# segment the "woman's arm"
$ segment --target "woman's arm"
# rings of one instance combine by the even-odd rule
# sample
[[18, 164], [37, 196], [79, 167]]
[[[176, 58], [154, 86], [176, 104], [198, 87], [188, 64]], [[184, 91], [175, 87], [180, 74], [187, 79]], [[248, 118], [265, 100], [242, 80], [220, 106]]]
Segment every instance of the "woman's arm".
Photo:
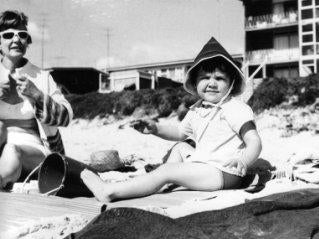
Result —
[[[66, 126], [70, 123], [71, 119], [69, 111], [66, 105], [69, 103], [65, 100], [61, 101], [57, 100], [52, 96], [50, 96], [46, 94], [42, 94], [42, 96], [37, 98], [35, 101], [36, 116], [40, 121], [41, 123], [52, 126]], [[60, 93], [56, 93], [54, 94], [58, 94]]]
[[16, 77], [15, 78], [17, 85], [17, 89], [20, 94], [28, 98], [35, 107], [35, 114], [37, 118], [41, 123], [52, 126], [67, 126], [70, 122], [73, 116], [73, 112], [71, 106], [60, 91], [50, 75], [45, 75], [49, 78], [43, 80], [48, 80], [48, 92], [44, 92], [32, 81], [26, 76]]

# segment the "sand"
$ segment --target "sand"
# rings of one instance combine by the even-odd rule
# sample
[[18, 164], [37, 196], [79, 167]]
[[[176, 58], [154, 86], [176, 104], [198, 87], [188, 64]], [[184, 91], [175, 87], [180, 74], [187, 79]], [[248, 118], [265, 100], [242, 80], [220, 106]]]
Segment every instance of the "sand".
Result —
[[[133, 155], [141, 158], [148, 162], [153, 163], [161, 162], [162, 158], [174, 142], [164, 140], [152, 135], [148, 135], [142, 134], [129, 127], [128, 122], [133, 118], [128, 118], [105, 126], [102, 120], [96, 119], [92, 121], [82, 120], [73, 121], [68, 128], [61, 128], [61, 132], [64, 142], [66, 150], [66, 154], [70, 157], [85, 162], [90, 158], [90, 154], [99, 150], [112, 149], [118, 150], [119, 154], [121, 158], [128, 158]], [[291, 157], [314, 157], [319, 155], [319, 113], [310, 113], [309, 109], [299, 109], [290, 110], [272, 109], [264, 112], [256, 117], [257, 126], [263, 142], [263, 149], [260, 157], [275, 165], [285, 162]], [[164, 124], [176, 124], [179, 122], [175, 116], [170, 118], [160, 119], [160, 122]]]
[[[144, 135], [129, 127], [128, 122], [133, 118], [128, 118], [109, 124], [105, 124], [105, 120], [97, 119], [91, 121], [83, 120], [74, 120], [68, 128], [61, 128], [61, 132], [64, 142], [67, 156], [83, 162], [88, 162], [91, 153], [102, 150], [111, 149], [118, 150], [120, 157], [128, 159], [132, 157], [144, 159], [144, 163], [159, 163], [167, 151], [174, 143], [169, 141], [164, 140], [152, 135]], [[280, 169], [285, 166], [288, 160], [295, 162], [307, 158], [319, 158], [319, 120], [318, 113], [311, 113], [306, 109], [285, 110], [281, 109], [272, 109], [262, 113], [256, 117], [257, 126], [263, 142], [263, 149], [260, 157], [268, 161], [274, 166]], [[42, 238], [43, 231], [52, 238], [61, 238], [61, 232], [68, 232], [73, 231], [64, 222], [68, 223], [72, 222], [80, 228], [84, 226], [86, 222], [84, 218], [80, 223], [77, 217], [71, 220], [65, 220], [66, 215], [62, 217], [53, 219], [57, 222], [51, 231], [44, 226], [47, 224], [53, 225], [52, 222], [47, 222], [33, 224], [24, 228], [21, 238], [34, 238]], [[245, 199], [238, 194], [237, 201], [225, 200], [225, 198], [234, 198], [228, 193], [216, 192], [216, 195], [225, 195], [214, 201], [215, 208], [206, 200], [201, 202], [195, 201], [186, 202], [184, 205], [176, 206], [168, 209], [164, 212], [174, 217], [185, 215], [185, 207], [192, 208], [188, 213], [207, 210], [218, 209], [243, 203]], [[309, 184], [301, 182], [293, 184], [279, 184], [275, 182], [268, 185], [263, 195], [268, 195], [272, 193], [296, 189], [309, 187]], [[168, 124], [177, 124], [178, 120], [174, 117], [159, 120], [163, 123]], [[31, 233], [34, 228], [38, 228], [35, 234]], [[122, 177], [122, 175], [112, 175], [115, 177]]]

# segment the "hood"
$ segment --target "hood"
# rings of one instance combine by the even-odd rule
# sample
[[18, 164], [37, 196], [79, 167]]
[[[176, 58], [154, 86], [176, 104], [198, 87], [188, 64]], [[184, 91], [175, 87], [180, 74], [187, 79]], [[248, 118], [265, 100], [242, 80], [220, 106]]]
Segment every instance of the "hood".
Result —
[[237, 95], [239, 95], [243, 93], [245, 87], [245, 83], [244, 76], [241, 70], [237, 65], [233, 58], [231, 56], [213, 36], [204, 46], [193, 62], [193, 64], [186, 74], [186, 78], [184, 82], [184, 87], [186, 91], [194, 95], [197, 95], [196, 87], [194, 83], [194, 79], [191, 79], [192, 75], [192, 73], [195, 69], [197, 67], [203, 62], [207, 60], [217, 59], [215, 60], [217, 61], [225, 61], [227, 65], [228, 64], [229, 64], [238, 72], [239, 78], [240, 79], [236, 79], [235, 84], [240, 84], [239, 89], [240, 89]]

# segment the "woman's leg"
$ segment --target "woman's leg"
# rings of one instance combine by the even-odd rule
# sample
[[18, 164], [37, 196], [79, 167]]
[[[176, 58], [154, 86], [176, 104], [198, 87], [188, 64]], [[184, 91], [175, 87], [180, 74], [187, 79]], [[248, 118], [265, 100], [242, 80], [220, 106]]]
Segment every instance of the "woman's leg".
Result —
[[30, 172], [36, 167], [45, 159], [45, 155], [42, 151], [37, 148], [27, 145], [19, 145], [19, 149], [21, 153], [21, 160], [24, 171], [25, 170], [28, 172]]
[[0, 171], [1, 183], [0, 188], [4, 188], [9, 182], [16, 182], [20, 176], [22, 168], [22, 165], [20, 160], [21, 156], [20, 150], [19, 150], [17, 146], [10, 144], [5, 144], [0, 158]]
[[6, 141], [7, 139], [7, 129], [5, 125], [1, 120], [0, 123], [0, 153], [2, 148], [2, 147]]
[[2, 154], [0, 158], [0, 166], [1, 188], [5, 187], [9, 182], [13, 183], [17, 181], [21, 174], [22, 168], [27, 172], [31, 171], [42, 162], [45, 156], [40, 150], [31, 146], [23, 145], [18, 146], [11, 144], [5, 144]]
[[211, 191], [220, 190], [223, 186], [223, 179], [222, 172], [211, 165], [200, 163], [169, 163], [161, 166], [155, 170], [147, 174], [136, 177], [124, 182], [114, 183], [105, 183], [95, 174], [89, 170], [85, 170], [81, 173], [81, 177], [84, 182], [93, 193], [99, 201], [112, 201], [113, 199], [124, 198], [129, 198], [146, 196], [157, 192], [161, 187], [167, 183], [174, 183], [185, 187], [192, 190]]

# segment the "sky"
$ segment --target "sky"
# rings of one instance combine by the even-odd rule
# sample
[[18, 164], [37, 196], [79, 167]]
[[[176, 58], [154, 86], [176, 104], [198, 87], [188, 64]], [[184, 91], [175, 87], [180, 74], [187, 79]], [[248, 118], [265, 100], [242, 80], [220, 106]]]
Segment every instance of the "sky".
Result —
[[178, 60], [193, 59], [207, 41], [213, 36], [232, 54], [244, 53], [244, 9], [241, 1], [237, 0], [0, 0], [0, 12], [8, 9], [23, 11], [29, 18], [29, 29], [33, 42], [29, 47], [27, 54], [27, 58], [36, 65], [46, 68], [51, 67], [94, 67], [100, 69], [107, 67], [127, 66]]

